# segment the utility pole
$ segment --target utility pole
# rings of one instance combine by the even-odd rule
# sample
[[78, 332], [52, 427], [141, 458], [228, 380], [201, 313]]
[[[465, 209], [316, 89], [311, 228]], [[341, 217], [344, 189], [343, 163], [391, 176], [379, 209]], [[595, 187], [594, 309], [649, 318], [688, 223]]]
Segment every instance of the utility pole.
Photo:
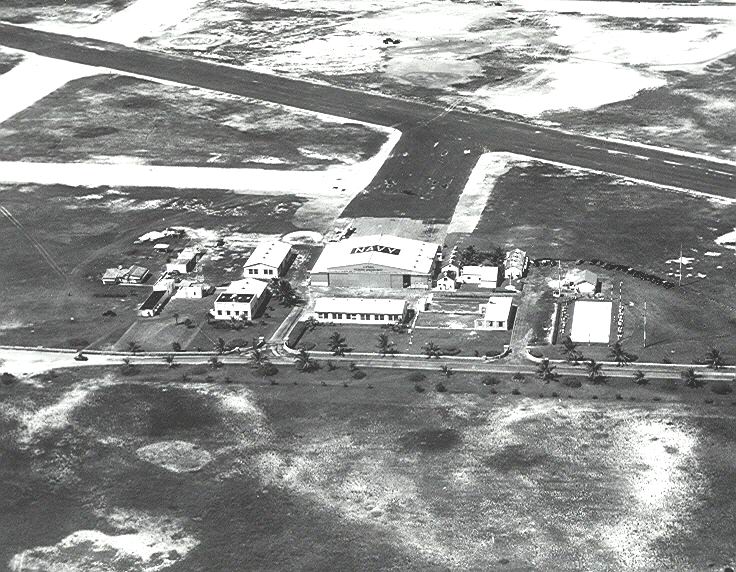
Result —
[[682, 282], [682, 273], [683, 251], [682, 242], [680, 246], [679, 268], [679, 279], [678, 284], [681, 288]]
[[643, 347], [646, 348], [647, 344], [647, 302], [645, 299], [644, 303], [643, 330]]

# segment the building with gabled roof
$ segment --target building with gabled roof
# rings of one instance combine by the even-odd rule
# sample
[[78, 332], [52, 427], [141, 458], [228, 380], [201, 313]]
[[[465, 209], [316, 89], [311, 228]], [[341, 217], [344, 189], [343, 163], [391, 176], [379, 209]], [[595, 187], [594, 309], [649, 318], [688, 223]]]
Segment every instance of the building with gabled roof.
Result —
[[517, 248], [506, 253], [504, 262], [505, 278], [508, 279], [514, 280], [522, 278], [526, 273], [529, 264], [529, 260], [526, 252]]
[[457, 281], [463, 284], [473, 284], [477, 285], [481, 288], [497, 288], [499, 281], [499, 268], [494, 266], [468, 265], [463, 267]]
[[291, 245], [281, 241], [265, 241], [259, 243], [244, 265], [243, 275], [246, 277], [270, 279], [280, 277], [284, 275], [288, 267], [291, 250]]
[[479, 305], [479, 311], [481, 318], [475, 320], [475, 328], [485, 330], [509, 330], [512, 315], [513, 299], [511, 296], [491, 296], [488, 301], [484, 304]]
[[328, 243], [310, 273], [312, 285], [364, 288], [368, 287], [389, 288], [431, 288], [433, 279], [436, 273], [441, 247], [437, 244], [389, 235], [379, 234], [375, 235], [354, 236], [336, 243]]
[[127, 268], [108, 268], [102, 276], [102, 281], [104, 285], [119, 284], [141, 284], [145, 282], [151, 274], [144, 266], [133, 265]]

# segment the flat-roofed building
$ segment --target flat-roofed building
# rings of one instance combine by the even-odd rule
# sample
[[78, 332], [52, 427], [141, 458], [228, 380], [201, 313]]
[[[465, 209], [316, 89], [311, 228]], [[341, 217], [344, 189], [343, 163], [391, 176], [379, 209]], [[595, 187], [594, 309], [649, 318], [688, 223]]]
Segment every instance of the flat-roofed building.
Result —
[[195, 268], [197, 259], [200, 253], [196, 248], [187, 247], [180, 252], [175, 260], [166, 264], [166, 273], [176, 272], [180, 274], [186, 274], [190, 272]]
[[243, 276], [245, 277], [271, 279], [283, 276], [288, 268], [291, 251], [291, 245], [281, 241], [268, 241], [259, 243], [244, 265]]
[[134, 265], [127, 268], [110, 268], [106, 270], [102, 277], [102, 282], [107, 285], [116, 284], [141, 284], [145, 282], [151, 274], [145, 267]]
[[479, 312], [482, 317], [475, 320], [475, 329], [488, 330], [508, 330], [510, 326], [513, 304], [513, 298], [510, 296], [491, 296], [487, 303], [479, 305]]
[[355, 236], [336, 243], [328, 243], [310, 273], [312, 285], [363, 288], [415, 288], [430, 289], [437, 269], [441, 245], [389, 235], [377, 235]]
[[481, 288], [497, 288], [499, 281], [499, 269], [495, 266], [468, 265], [462, 267], [461, 272], [458, 278], [458, 282], [465, 284], [473, 284], [477, 285]]
[[233, 282], [222, 292], [216, 297], [213, 308], [210, 313], [215, 320], [230, 320], [234, 319], [245, 320], [251, 320], [257, 316], [267, 298], [267, 283], [260, 280], [249, 278], [246, 278]]
[[177, 298], [190, 299], [200, 299], [212, 293], [214, 289], [212, 286], [203, 282], [189, 281], [181, 281], [175, 297]]
[[370, 298], [328, 297], [321, 297], [316, 300], [313, 317], [321, 323], [368, 323], [381, 324], [401, 322], [405, 319], [408, 311], [408, 304], [406, 300], [396, 299]]
[[610, 336], [612, 313], [613, 306], [612, 301], [578, 300], [573, 303], [572, 320], [572, 325], [570, 331], [570, 336], [571, 340], [577, 343], [595, 343], [608, 344], [610, 341]]

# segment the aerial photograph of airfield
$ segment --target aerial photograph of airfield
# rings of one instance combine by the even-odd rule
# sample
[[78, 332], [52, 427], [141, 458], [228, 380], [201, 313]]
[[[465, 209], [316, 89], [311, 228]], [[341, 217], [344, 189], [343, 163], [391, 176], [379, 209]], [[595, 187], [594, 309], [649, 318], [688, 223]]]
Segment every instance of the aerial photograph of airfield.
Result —
[[0, 501], [0, 570], [56, 572], [259, 571], [536, 571], [732, 571], [736, 565], [736, 108], [736, 0], [0, 0]]

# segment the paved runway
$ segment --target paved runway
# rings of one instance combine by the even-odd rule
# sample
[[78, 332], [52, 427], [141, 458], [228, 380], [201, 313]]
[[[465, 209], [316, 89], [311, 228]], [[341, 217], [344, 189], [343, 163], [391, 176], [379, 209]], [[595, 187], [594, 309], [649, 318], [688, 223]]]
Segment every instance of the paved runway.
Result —
[[[504, 151], [662, 185], [736, 199], [736, 165], [654, 149], [588, 137], [492, 116], [454, 110], [449, 112], [432, 105], [256, 72], [221, 64], [88, 39], [46, 32], [0, 22], [0, 45], [55, 58], [233, 94], [371, 123], [397, 127], [405, 133], [401, 143], [364, 195], [347, 208], [354, 216], [369, 207], [371, 216], [402, 216], [408, 209], [411, 193], [436, 183], [435, 207], [422, 214], [422, 218], [449, 216], [475, 160], [483, 150]], [[435, 142], [440, 142], [449, 153], [430, 155]], [[381, 201], [379, 195], [394, 194], [394, 200]], [[367, 203], [372, 197], [380, 200], [371, 208]]]

